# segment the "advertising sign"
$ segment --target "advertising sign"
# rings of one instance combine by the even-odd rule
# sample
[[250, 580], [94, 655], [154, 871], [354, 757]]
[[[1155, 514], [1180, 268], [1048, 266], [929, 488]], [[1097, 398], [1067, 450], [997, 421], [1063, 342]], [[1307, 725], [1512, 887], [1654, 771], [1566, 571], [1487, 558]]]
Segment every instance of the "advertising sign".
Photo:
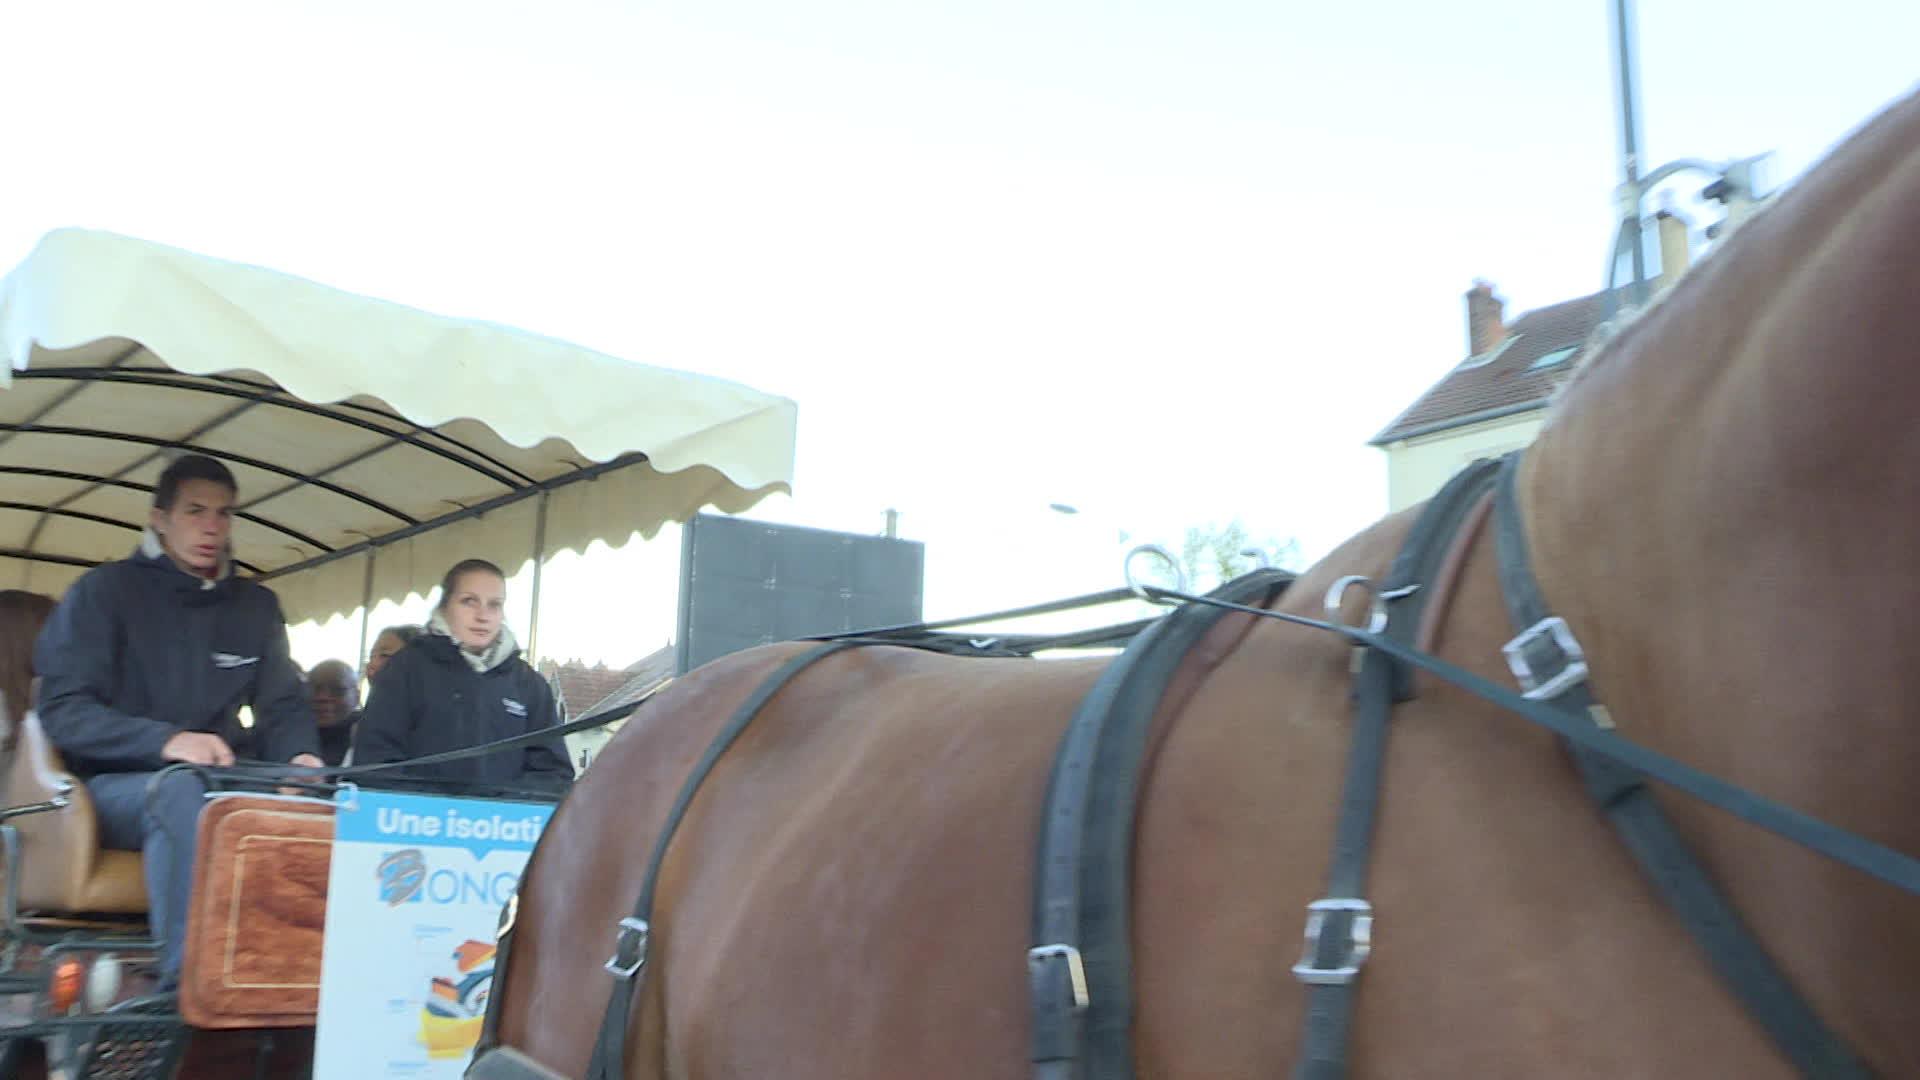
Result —
[[686, 673], [724, 655], [757, 645], [808, 636], [919, 622], [922, 610], [925, 552], [922, 542], [701, 514], [683, 526], [676, 642], [676, 675]]
[[316, 1037], [314, 1080], [459, 1079], [471, 1057], [492, 983], [495, 933], [499, 917], [554, 807], [544, 804], [378, 792], [348, 787], [339, 793], [329, 884]]

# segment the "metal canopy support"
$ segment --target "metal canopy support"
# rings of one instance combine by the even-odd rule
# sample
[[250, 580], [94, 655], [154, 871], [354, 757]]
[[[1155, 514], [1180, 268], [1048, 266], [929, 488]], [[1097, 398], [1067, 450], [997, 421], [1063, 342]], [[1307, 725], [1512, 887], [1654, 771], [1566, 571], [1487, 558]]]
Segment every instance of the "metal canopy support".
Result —
[[571, 484], [591, 480], [605, 473], [636, 465], [647, 460], [645, 452], [634, 451], [607, 462], [585, 467], [559, 477], [465, 507], [425, 522], [418, 523], [263, 574], [260, 580], [265, 581], [303, 571], [343, 558], [354, 556], [368, 548], [388, 545], [461, 521], [467, 520]]
[[531, 609], [524, 660], [531, 664], [536, 664], [538, 659], [537, 644], [542, 578], [546, 545], [546, 529], [551, 491], [541, 491], [536, 518], [533, 557], [533, 576], [531, 590]]
[[[274, 463], [228, 451], [213, 449], [184, 440], [174, 440], [123, 432], [64, 426], [16, 423], [0, 423], [0, 432], [27, 433], [97, 439], [149, 446], [158, 451], [180, 451], [202, 454], [296, 480], [305, 479], [307, 486], [323, 490], [379, 512], [413, 527], [421, 523], [409, 515], [378, 501], [321, 480], [304, 477], [301, 472]], [[158, 454], [149, 454], [142, 461], [150, 461]]]
[[[56, 399], [37, 410], [27, 418], [26, 423], [39, 423], [63, 406], [69, 403], [87, 388], [83, 385], [72, 387], [61, 393]], [[101, 370], [109, 371], [119, 368], [146, 349], [142, 344], [134, 343], [111, 359]], [[0, 433], [0, 447], [4, 445], [14, 437], [14, 433]], [[26, 372], [16, 372], [13, 377], [17, 380], [25, 376]]]
[[[391, 444], [404, 443], [484, 476], [510, 489], [533, 479], [455, 440], [396, 416], [363, 407], [356, 411], [379, 418], [386, 423], [376, 423], [338, 406], [329, 408], [290, 397], [276, 385], [188, 376], [173, 371], [127, 370], [116, 371], [97, 368], [40, 368], [18, 373], [16, 379], [53, 380], [140, 385], [185, 392], [225, 396], [325, 419], [386, 437]], [[428, 435], [458, 448], [469, 457], [463, 457], [428, 439]]]
[[367, 548], [367, 557], [363, 583], [362, 612], [359, 647], [354, 665], [357, 671], [364, 675], [364, 666], [369, 653], [369, 634], [371, 611], [374, 590], [376, 562], [379, 548]]
[[[71, 480], [94, 485], [93, 490], [112, 488], [134, 491], [144, 495], [150, 494], [151, 486], [118, 478], [66, 470], [28, 466], [0, 465], [0, 476], [15, 475], [53, 479]], [[258, 514], [236, 509], [235, 516], [241, 519], [268, 529], [325, 553], [333, 551], [331, 546], [278, 522]], [[34, 506], [36, 512], [42, 508]]]

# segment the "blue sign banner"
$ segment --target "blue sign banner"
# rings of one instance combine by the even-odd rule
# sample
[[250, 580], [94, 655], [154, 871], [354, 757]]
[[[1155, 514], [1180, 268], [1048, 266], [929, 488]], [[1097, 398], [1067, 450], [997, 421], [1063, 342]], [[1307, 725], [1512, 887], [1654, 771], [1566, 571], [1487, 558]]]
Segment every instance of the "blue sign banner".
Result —
[[367, 1080], [378, 1077], [457, 1080], [469, 1062], [491, 988], [497, 920], [554, 808], [544, 804], [366, 791], [347, 787], [339, 794], [330, 874], [315, 1059], [314, 1080]]

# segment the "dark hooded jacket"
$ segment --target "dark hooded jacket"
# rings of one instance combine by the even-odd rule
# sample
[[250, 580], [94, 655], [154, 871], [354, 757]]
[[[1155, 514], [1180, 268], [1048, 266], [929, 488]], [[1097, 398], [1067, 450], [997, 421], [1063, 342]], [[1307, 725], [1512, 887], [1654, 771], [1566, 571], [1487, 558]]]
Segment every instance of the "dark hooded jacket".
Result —
[[38, 712], [47, 735], [77, 775], [163, 768], [162, 747], [180, 731], [202, 731], [240, 742], [239, 708], [250, 705], [255, 727], [236, 751], [275, 763], [318, 750], [316, 727], [300, 672], [290, 657], [286, 626], [276, 595], [258, 583], [233, 577], [228, 563], [212, 581], [177, 568], [151, 534], [130, 558], [93, 568], [71, 586], [37, 640], [34, 663], [42, 684]]
[[[477, 671], [451, 638], [430, 631], [393, 656], [375, 679], [353, 736], [354, 766], [389, 763], [466, 748], [551, 727], [560, 722], [550, 685], [511, 646], [487, 671]], [[557, 735], [518, 749], [399, 770], [406, 777], [448, 794], [539, 792], [563, 795], [575, 777], [562, 736]], [[365, 784], [380, 785], [377, 774], [364, 778]]]
[[342, 765], [352, 744], [354, 729], [362, 715], [361, 711], [356, 709], [350, 713], [339, 723], [330, 727], [319, 727], [318, 736], [321, 758], [329, 767]]

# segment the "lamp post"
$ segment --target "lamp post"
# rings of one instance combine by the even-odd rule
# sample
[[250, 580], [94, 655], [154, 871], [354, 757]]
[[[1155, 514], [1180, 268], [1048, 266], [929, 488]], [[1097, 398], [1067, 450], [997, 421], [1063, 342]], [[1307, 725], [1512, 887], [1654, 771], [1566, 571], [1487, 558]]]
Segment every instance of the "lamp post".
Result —
[[1619, 93], [1619, 115], [1623, 181], [1615, 190], [1618, 225], [1606, 276], [1605, 315], [1612, 318], [1617, 306], [1617, 278], [1623, 254], [1629, 254], [1632, 268], [1629, 302], [1635, 308], [1646, 302], [1647, 286], [1643, 209], [1645, 198], [1655, 187], [1683, 171], [1702, 172], [1715, 178], [1700, 194], [1726, 205], [1726, 220], [1709, 228], [1709, 236], [1716, 236], [1743, 219], [1755, 201], [1753, 168], [1761, 157], [1749, 157], [1721, 163], [1686, 157], [1662, 165], [1644, 174], [1640, 173], [1641, 117], [1634, 58], [1637, 29], [1631, 0], [1612, 0], [1614, 12], [1612, 24]]
[[[1089, 514], [1073, 503], [1057, 501], [1047, 504], [1047, 511], [1080, 523], [1074, 532], [1080, 535], [1068, 539], [1074, 586], [1092, 592], [1117, 587], [1129, 578], [1127, 574], [1152, 567], [1151, 559], [1135, 569], [1128, 545], [1139, 541], [1137, 532], [1098, 512]], [[1132, 619], [1160, 614], [1160, 608], [1142, 599], [1128, 598], [1118, 602], [1119, 618]], [[1169, 566], [1175, 587], [1184, 587], [1184, 575], [1177, 564], [1170, 561]]]
[[1640, 121], [1634, 65], [1634, 24], [1631, 0], [1615, 0], [1614, 49], [1618, 67], [1617, 75], [1620, 98], [1620, 128], [1623, 174], [1622, 196], [1631, 200], [1622, 210], [1622, 220], [1609, 273], [1609, 288], [1619, 261], [1619, 244], [1629, 244], [1634, 276], [1634, 304], [1642, 303], [1645, 272], [1644, 236], [1640, 214], [1640, 201], [1644, 191], [1639, 173]]

